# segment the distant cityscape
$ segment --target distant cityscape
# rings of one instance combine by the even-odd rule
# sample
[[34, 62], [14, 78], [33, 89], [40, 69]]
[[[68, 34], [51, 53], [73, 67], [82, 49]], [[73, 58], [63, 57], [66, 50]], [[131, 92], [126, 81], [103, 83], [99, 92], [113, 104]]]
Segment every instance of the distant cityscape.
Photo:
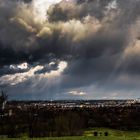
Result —
[[140, 99], [133, 99], [129, 100], [59, 100], [43, 101], [9, 101], [8, 104], [9, 107], [16, 104], [17, 108], [28, 107], [34, 106], [35, 107], [46, 107], [50, 108], [48, 107], [57, 108], [84, 108], [105, 107], [118, 107], [135, 106], [140, 106]]
[[[140, 106], [140, 99], [133, 99], [129, 100], [62, 100], [40, 101], [8, 101], [3, 104], [3, 110], [9, 110], [9, 114], [11, 117], [13, 110], [17, 109], [22, 110], [26, 110], [30, 108], [35, 108], [40, 109], [44, 108], [49, 109], [62, 109], [67, 110], [77, 108], [108, 108], [113, 107], [117, 108], [117, 107], [121, 108], [126, 107], [135, 107], [139, 108]], [[7, 111], [5, 115], [9, 115], [7, 113]], [[2, 115], [4, 115], [3, 113]]]

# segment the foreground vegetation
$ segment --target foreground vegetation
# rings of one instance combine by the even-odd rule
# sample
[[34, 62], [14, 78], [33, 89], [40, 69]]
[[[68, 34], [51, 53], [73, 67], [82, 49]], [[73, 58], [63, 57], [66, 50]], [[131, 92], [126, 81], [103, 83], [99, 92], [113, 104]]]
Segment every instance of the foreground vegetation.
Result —
[[[5, 140], [140, 140], [140, 131], [123, 131], [110, 129], [102, 128], [93, 128], [86, 130], [83, 135], [84, 136], [80, 136], [64, 137], [54, 137], [38, 138], [34, 138], [30, 139], [25, 136], [22, 138], [0, 138], [0, 139]], [[108, 132], [108, 136], [104, 136], [104, 132]], [[98, 134], [98, 136], [94, 136], [94, 132], [97, 132]]]
[[[0, 120], [0, 135], [7, 135], [7, 136], [12, 138], [19, 137], [24, 133], [25, 134], [30, 138], [35, 137], [52, 137], [73, 136], [82, 136], [84, 132], [83, 130], [86, 130], [90, 128], [96, 127], [100, 127], [111, 128], [119, 130], [124, 130], [133, 131], [140, 130], [140, 108], [136, 107], [113, 107], [105, 108], [107, 107], [91, 108], [71, 108], [73, 109], [65, 108], [67, 109], [59, 108], [52, 108], [42, 107], [40, 108], [36, 106], [28, 106], [28, 103], [24, 108], [24, 103], [22, 108], [18, 108], [19, 105], [15, 104], [17, 105], [12, 105], [12, 109], [10, 104], [5, 110], [4, 113], [1, 115]], [[9, 115], [5, 115], [9, 113], [6, 112], [10, 112]]]
[[[78, 108], [61, 108], [38, 106], [34, 105], [30, 105], [30, 103], [15, 102], [9, 103], [5, 108], [5, 102], [7, 97], [2, 91], [2, 95], [0, 97], [0, 140], [30, 140], [87, 140], [140, 140], [140, 107], [138, 106], [111, 107]], [[106, 128], [100, 128], [104, 126]], [[111, 129], [105, 129], [109, 127]], [[126, 131], [119, 131], [124, 130]]]

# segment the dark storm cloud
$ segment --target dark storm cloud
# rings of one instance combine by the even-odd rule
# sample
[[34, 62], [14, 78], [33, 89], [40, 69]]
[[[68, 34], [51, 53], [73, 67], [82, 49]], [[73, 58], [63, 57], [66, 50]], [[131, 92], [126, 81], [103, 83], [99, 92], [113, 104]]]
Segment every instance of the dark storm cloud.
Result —
[[[83, 86], [88, 86], [94, 84], [102, 85], [110, 76], [113, 72], [114, 70], [115, 72], [115, 66], [117, 62], [118, 64], [118, 57], [122, 56], [120, 55], [122, 54], [116, 54], [118, 55], [110, 56], [103, 56], [98, 58], [86, 59], [80, 59], [70, 63], [69, 66], [65, 72], [66, 75], [68, 75], [64, 77], [64, 82], [61, 84], [68, 88]], [[116, 72], [115, 76], [119, 75], [120, 72], [117, 69], [117, 74]]]
[[35, 72], [35, 74], [47, 73], [45, 72], [49, 73], [53, 70], [58, 70], [58, 62], [56, 62], [54, 63], [50, 65], [51, 64], [44, 65], [44, 68], [41, 70]]
[[[110, 2], [111, 3], [115, 1], [111, 0], [79, 0], [73, 2], [68, 2], [64, 0], [64, 1], [61, 2], [57, 4], [52, 6], [48, 11], [49, 16], [49, 20], [54, 22], [59, 21], [66, 21], [74, 18], [75, 19], [79, 19], [79, 20], [83, 18], [88, 15], [93, 16], [100, 20], [102, 20], [106, 14], [107, 9]], [[123, 6], [124, 6], [125, 3], [126, 2], [128, 2], [128, 0], [124, 0], [126, 1], [124, 2], [123, 1]], [[116, 11], [118, 11], [114, 8], [113, 8], [110, 10]], [[119, 0], [116, 2], [118, 2], [120, 6], [121, 4]], [[121, 11], [124, 7], [120, 7], [122, 8]]]
[[[81, 19], [88, 15], [96, 17], [97, 19], [102, 20], [106, 15], [107, 10], [112, 10], [112, 13], [117, 11], [120, 10], [119, 14], [117, 17], [114, 22], [115, 22], [120, 25], [121, 24], [127, 26], [125, 25], [131, 23], [129, 22], [134, 22], [139, 16], [140, 12], [139, 3], [140, 1], [138, 0], [133, 1], [129, 0], [102, 0], [88, 0], [90, 1], [82, 0], [84, 1], [79, 0], [78, 2], [73, 3], [65, 1], [63, 1], [51, 7], [50, 8], [48, 11], [50, 21], [56, 22], [57, 21], [66, 21], [74, 18], [75, 19]], [[116, 2], [117, 5], [112, 6], [113, 2]], [[116, 6], [118, 7], [115, 7]]]
[[[11, 21], [14, 16], [15, 8], [17, 4], [13, 2], [9, 4], [5, 5], [1, 8], [1, 29], [2, 27], [1, 34], [1, 52], [4, 52], [4, 55], [1, 54], [1, 64], [7, 62], [11, 63], [13, 58], [13, 62], [18, 61], [24, 61], [27, 59], [28, 62], [31, 59], [35, 59], [35, 61], [41, 57], [50, 53], [54, 53], [56, 57], [63, 57], [67, 55], [74, 55], [86, 57], [86, 56], [97, 57], [101, 55], [105, 52], [109, 52], [114, 53], [121, 51], [125, 47], [126, 39], [128, 34], [127, 29], [123, 29], [119, 26], [118, 28], [114, 20], [107, 23], [109, 21], [105, 21], [105, 23], [101, 23], [104, 25], [97, 32], [92, 34], [92, 31], [86, 31], [91, 33], [89, 35], [85, 36], [85, 38], [78, 41], [73, 41], [73, 37], [75, 34], [72, 34], [71, 31], [62, 34], [63, 26], [59, 28], [52, 29], [52, 35], [48, 37], [49, 36], [37, 38], [34, 32], [31, 32], [23, 27], [15, 21]], [[76, 17], [80, 18], [82, 14], [82, 18], [88, 15], [94, 16], [100, 12], [105, 13], [105, 9], [107, 5], [110, 1], [92, 1], [85, 3], [77, 4], [63, 1], [59, 4], [55, 6], [53, 8], [56, 12], [52, 10], [54, 12], [48, 16], [51, 18], [59, 18], [66, 21], [77, 18], [72, 14], [79, 13]], [[125, 24], [130, 19], [132, 19], [131, 22], [134, 22], [139, 13], [138, 1], [132, 3], [136, 6], [133, 6], [129, 5], [129, 7], [133, 12], [126, 13], [128, 8], [125, 6], [125, 2], [121, 3], [122, 7], [120, 7], [122, 11], [124, 11], [123, 15], [119, 15], [115, 16], [117, 20], [117, 24]], [[8, 53], [12, 53], [11, 58], [7, 57]], [[62, 12], [56, 11], [58, 6], [60, 10]], [[122, 23], [122, 19], [126, 20], [125, 23]], [[64, 12], [65, 16], [61, 17], [64, 13], [60, 13]], [[86, 27], [90, 29], [90, 25]], [[105, 26], [109, 26], [107, 30]], [[76, 33], [80, 35], [80, 31]], [[67, 6], [62, 6], [66, 3]], [[76, 12], [79, 10], [80, 5], [80, 12]], [[83, 25], [86, 26], [87, 22]], [[73, 17], [69, 17], [69, 13], [71, 16]], [[105, 18], [106, 15], [102, 16]], [[10, 7], [10, 10], [7, 9]], [[94, 9], [98, 9], [97, 11]], [[72, 26], [71, 24], [68, 26]], [[74, 9], [71, 8], [74, 7]]]
[[30, 69], [26, 68], [28, 69], [13, 68], [12, 69], [12, 65], [11, 67], [6, 65], [4, 66], [0, 69], [0, 76], [7, 75], [5, 74], [10, 74], [21, 73], [26, 72]]
[[[80, 87], [86, 87], [93, 84], [98, 85], [105, 83], [109, 88], [110, 79], [118, 80], [118, 77], [126, 74], [131, 75], [139, 75], [140, 71], [139, 63], [140, 57], [139, 51], [140, 21], [140, 0], [102, 0], [62, 1], [59, 3], [50, 7], [47, 12], [47, 19], [42, 23], [34, 17], [33, 12], [32, 1], [28, 0], [21, 1], [15, 0], [6, 0], [4, 1], [0, 0], [0, 67], [1, 65], [0, 76], [9, 75], [7, 74], [13, 75], [17, 73], [27, 73], [31, 68], [35, 68], [37, 66], [43, 66], [43, 68], [34, 72], [34, 75], [49, 73], [53, 70], [57, 72], [58, 68], [59, 62], [63, 61], [67, 61], [68, 65], [65, 71], [60, 77], [61, 81], [56, 84], [54, 83], [49, 84], [49, 89], [53, 92], [54, 96], [56, 91], [58, 91], [57, 86], [60, 88], [59, 91], [63, 92], [63, 89], [68, 89]], [[37, 87], [43, 87], [43, 89], [47, 87], [45, 82], [50, 80], [36, 81], [37, 85], [30, 81], [35, 81], [33, 77], [31, 77], [26, 81], [24, 81], [24, 86], [33, 84]], [[10, 69], [10, 65], [18, 66], [20, 64], [25, 62], [28, 63], [30, 67], [26, 69]], [[52, 66], [48, 66], [51, 61], [55, 62]], [[137, 45], [132, 44], [136, 41]], [[19, 89], [20, 91], [20, 86], [15, 88]], [[112, 87], [116, 87], [112, 85]]]
[[[107, 23], [100, 23], [104, 26], [98, 30], [97, 33], [92, 32], [92, 30], [87, 29], [87, 33], [90, 35], [86, 35], [86, 32], [82, 33], [80, 31], [75, 33], [71, 33], [71, 31], [63, 31], [63, 26], [57, 27], [57, 22], [55, 28], [51, 28], [52, 34], [50, 35], [44, 35], [38, 38], [36, 35], [35, 26], [37, 25], [33, 25], [32, 20], [26, 22], [26, 18], [24, 16], [20, 18], [21, 17], [13, 18], [16, 16], [15, 13], [21, 3], [11, 2], [7, 3], [7, 0], [0, 9], [1, 11], [1, 21], [2, 21], [0, 25], [2, 30], [0, 35], [1, 39], [0, 38], [1, 43], [0, 48], [2, 53], [1, 56], [1, 65], [13, 63], [17, 63], [25, 60], [29, 62], [32, 61], [36, 61], [50, 53], [53, 53], [57, 57], [63, 58], [67, 56], [67, 55], [87, 57], [97, 57], [101, 55], [105, 52], [109, 52], [113, 53], [121, 51], [126, 41], [126, 37], [125, 36], [128, 32], [123, 29], [123, 33], [119, 28], [113, 27], [112, 22], [108, 25], [110, 29], [105, 29]], [[80, 18], [80, 14], [83, 18], [91, 13], [95, 16], [94, 14], [99, 13], [98, 11], [104, 12], [107, 3], [94, 1], [89, 3], [75, 4], [71, 3], [72, 7], [69, 6], [64, 8], [69, 10], [69, 12], [62, 11], [66, 14], [68, 14], [72, 11], [75, 13], [80, 13], [76, 16]], [[84, 23], [83, 19], [80, 24], [85, 28], [89, 28], [92, 26], [91, 20]], [[83, 39], [79, 39], [78, 41], [73, 41], [76, 34], [85, 34]], [[75, 19], [75, 16], [69, 17], [69, 15], [66, 15], [67, 19], [66, 20], [67, 23], [70, 19]], [[58, 18], [64, 15], [58, 11], [56, 12]], [[78, 21], [73, 21], [73, 24], [69, 23], [68, 27], [73, 26]], [[69, 2], [62, 2], [59, 5], [63, 7], [63, 3], [69, 4]], [[24, 5], [22, 7], [29, 11], [28, 6]], [[99, 7], [95, 5], [103, 5], [104, 8]], [[54, 18], [56, 17], [53, 13], [50, 17]], [[79, 12], [77, 12], [79, 6], [81, 7]], [[115, 33], [110, 33], [113, 29]], [[72, 10], [70, 9], [74, 6], [75, 8]], [[93, 10], [98, 8], [97, 12]], [[55, 7], [54, 5], [53, 9], [58, 9]], [[27, 15], [29, 19], [31, 15]], [[90, 10], [87, 13], [86, 10]], [[108, 34], [108, 37], [105, 35]], [[79, 27], [74, 27], [77, 28]]]
[[140, 1], [138, 0], [133, 1], [127, 0], [123, 0], [125, 1], [118, 0], [118, 5], [122, 11], [121, 14], [120, 18], [122, 23], [124, 23], [128, 24], [133, 23], [138, 17], [139, 19], [140, 13], [140, 7], [139, 9], [140, 5]]
[[49, 16], [49, 20], [53, 22], [60, 21], [65, 21], [75, 18], [73, 19], [77, 19], [79, 20], [83, 18], [88, 15], [93, 16], [94, 16], [99, 19], [103, 17], [105, 8], [105, 4], [103, 7], [103, 2], [100, 3], [96, 1], [88, 2], [80, 2], [82, 3], [77, 2], [73, 3], [65, 1], [63, 1], [51, 7], [50, 8], [48, 12]]

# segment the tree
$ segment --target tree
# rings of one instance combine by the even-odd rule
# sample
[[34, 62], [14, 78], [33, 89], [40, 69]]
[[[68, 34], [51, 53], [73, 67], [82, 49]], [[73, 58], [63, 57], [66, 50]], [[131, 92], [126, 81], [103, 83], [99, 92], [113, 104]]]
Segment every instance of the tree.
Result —
[[1, 133], [5, 132], [4, 131], [4, 122], [3, 118], [5, 106], [8, 96], [6, 94], [3, 90], [1, 90], [0, 101], [0, 117], [1, 115], [0, 119], [1, 125], [0, 123], [1, 127]]
[[3, 110], [5, 109], [5, 105], [8, 98], [8, 96], [3, 89], [2, 91], [1, 89], [0, 102], [0, 109]]

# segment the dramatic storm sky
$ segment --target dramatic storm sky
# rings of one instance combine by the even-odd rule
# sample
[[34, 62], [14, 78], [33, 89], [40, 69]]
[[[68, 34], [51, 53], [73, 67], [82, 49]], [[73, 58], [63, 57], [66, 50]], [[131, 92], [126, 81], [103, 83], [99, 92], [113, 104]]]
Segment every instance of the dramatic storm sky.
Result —
[[0, 88], [6, 90], [9, 97], [9, 99], [31, 100], [70, 99], [117, 99], [140, 98], [140, 0], [0, 0]]

